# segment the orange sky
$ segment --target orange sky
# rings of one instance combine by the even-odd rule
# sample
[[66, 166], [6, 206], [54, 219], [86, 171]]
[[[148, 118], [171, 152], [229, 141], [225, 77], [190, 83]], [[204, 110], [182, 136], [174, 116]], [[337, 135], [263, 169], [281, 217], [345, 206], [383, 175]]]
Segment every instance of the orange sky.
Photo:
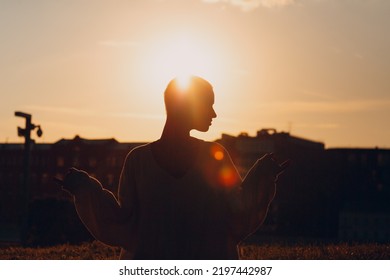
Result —
[[236, 135], [244, 130], [253, 136], [261, 128], [274, 128], [307, 138], [324, 142], [327, 147], [390, 147], [390, 132], [388, 122], [390, 115], [390, 35], [387, 29], [390, 24], [390, 1], [384, 0], [252, 0], [248, 1], [232, 0], [121, 0], [111, 1], [41, 0], [31, 1], [0, 1], [0, 92], [0, 142], [23, 141], [17, 136], [16, 127], [25, 125], [23, 120], [14, 116], [16, 109], [33, 114], [33, 122], [42, 126], [45, 135], [37, 142], [53, 142], [63, 137], [72, 139], [76, 134], [88, 138], [101, 138], [114, 137], [120, 141], [152, 141], [160, 136], [165, 119], [162, 93], [169, 79], [184, 72], [198, 74], [211, 81], [215, 88], [217, 117], [208, 133], [194, 135], [209, 140], [214, 140], [224, 133]]

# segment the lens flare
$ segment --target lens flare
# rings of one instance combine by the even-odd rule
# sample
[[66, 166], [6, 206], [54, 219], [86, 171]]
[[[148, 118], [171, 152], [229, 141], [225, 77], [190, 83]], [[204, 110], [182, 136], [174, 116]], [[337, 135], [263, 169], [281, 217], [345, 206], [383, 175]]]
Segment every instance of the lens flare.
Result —
[[224, 156], [224, 151], [217, 145], [212, 145], [211, 150], [210, 148], [210, 152], [213, 158], [219, 161], [223, 160], [225, 155]]
[[217, 151], [214, 153], [214, 157], [215, 159], [220, 161], [221, 160], [224, 158], [224, 153], [221, 151]]
[[240, 178], [235, 168], [230, 164], [229, 163], [229, 159], [224, 157], [228, 156], [229, 155], [225, 155], [225, 153], [224, 149], [220, 146], [216, 144], [215, 144], [211, 146], [210, 151], [211, 156], [218, 162], [218, 168], [217, 177], [218, 185], [223, 187], [226, 188], [231, 188], [236, 186], [240, 182]]
[[223, 166], [219, 171], [219, 183], [226, 188], [231, 188], [235, 186], [238, 182], [239, 177], [238, 179], [237, 173], [233, 168], [228, 166]]

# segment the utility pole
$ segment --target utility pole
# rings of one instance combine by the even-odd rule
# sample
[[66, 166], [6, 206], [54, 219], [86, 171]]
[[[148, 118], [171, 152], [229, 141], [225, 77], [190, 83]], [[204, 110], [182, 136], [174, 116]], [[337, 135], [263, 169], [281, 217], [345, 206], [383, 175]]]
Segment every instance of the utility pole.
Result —
[[31, 131], [38, 127], [37, 133], [37, 137], [41, 137], [43, 133], [41, 129], [40, 125], [34, 125], [31, 121], [32, 117], [31, 114], [23, 113], [25, 112], [16, 111], [15, 114], [16, 117], [21, 117], [25, 119], [25, 128], [17, 127], [18, 136], [25, 138], [24, 150], [23, 163], [23, 176], [21, 189], [22, 193], [22, 199], [21, 203], [22, 207], [22, 216], [20, 222], [20, 238], [22, 243], [25, 244], [27, 235], [27, 226], [29, 210], [29, 201], [30, 197], [29, 192], [29, 180], [30, 158], [30, 152], [32, 140], [31, 137]]

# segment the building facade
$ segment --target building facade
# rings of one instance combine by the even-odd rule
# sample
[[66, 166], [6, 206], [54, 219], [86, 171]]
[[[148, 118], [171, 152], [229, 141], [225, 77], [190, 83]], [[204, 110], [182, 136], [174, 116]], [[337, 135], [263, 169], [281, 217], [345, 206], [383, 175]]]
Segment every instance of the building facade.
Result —
[[[67, 206], [63, 201], [71, 201], [71, 196], [55, 183], [54, 177], [63, 179], [71, 166], [87, 171], [93, 176], [99, 179], [103, 186], [116, 194], [122, 165], [128, 152], [135, 147], [144, 143], [120, 143], [114, 139], [107, 139], [89, 140], [77, 136], [73, 139], [62, 139], [52, 144], [38, 144], [32, 143], [30, 150], [29, 171], [27, 175], [27, 194], [23, 185], [25, 175], [23, 170], [24, 144], [0, 144], [0, 239], [19, 240], [20, 236], [15, 238], [11, 236], [19, 235], [20, 225], [30, 219], [27, 223], [33, 224], [42, 223], [44, 219], [50, 223], [66, 214], [57, 209], [58, 218], [49, 216], [50, 207], [57, 207], [61, 204]], [[39, 216], [38, 212], [42, 212], [42, 220]], [[29, 209], [30, 213], [26, 214], [25, 209]], [[34, 216], [33, 221], [30, 216]], [[46, 226], [50, 228], [51, 224]]]
[[[237, 136], [223, 135], [218, 141], [226, 147], [243, 177], [257, 159], [267, 153], [273, 153], [275, 158], [280, 162], [290, 158], [291, 163], [284, 175], [279, 178], [277, 194], [272, 204], [264, 226], [260, 228], [259, 234], [318, 238], [357, 241], [371, 241], [390, 242], [388, 218], [390, 211], [390, 150], [377, 148], [369, 149], [344, 149], [340, 148], [326, 149], [323, 143], [297, 137], [285, 132], [278, 132], [274, 129], [261, 129], [254, 137], [244, 133]], [[358, 221], [370, 219], [374, 221], [369, 223]], [[345, 218], [354, 215], [353, 219]]]
[[[381, 242], [390, 242], [388, 222], [390, 191], [390, 149], [326, 149], [323, 143], [297, 137], [285, 132], [278, 132], [274, 129], [261, 129], [254, 137], [245, 133], [235, 136], [225, 134], [215, 141], [222, 144], [229, 152], [242, 178], [259, 157], [272, 152], [278, 161], [291, 160], [290, 165], [278, 182], [278, 190], [265, 223], [257, 234], [287, 237], [306, 237], [361, 241], [374, 239]], [[54, 182], [53, 177], [63, 178], [71, 166], [85, 170], [98, 179], [104, 187], [116, 194], [122, 165], [128, 152], [134, 148], [145, 143], [120, 143], [114, 139], [85, 139], [77, 136], [72, 139], [62, 139], [52, 144], [32, 144], [29, 167], [28, 194], [29, 202], [48, 199], [70, 200], [71, 197]], [[0, 144], [0, 225], [17, 224], [21, 219], [25, 194], [22, 187], [23, 175], [23, 144]]]

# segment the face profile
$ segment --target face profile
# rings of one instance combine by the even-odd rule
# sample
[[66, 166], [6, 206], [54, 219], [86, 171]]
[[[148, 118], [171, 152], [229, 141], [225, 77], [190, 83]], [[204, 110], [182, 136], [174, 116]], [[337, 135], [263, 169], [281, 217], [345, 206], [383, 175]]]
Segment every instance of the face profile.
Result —
[[190, 130], [194, 129], [203, 132], [208, 131], [213, 119], [217, 116], [213, 107], [214, 103], [214, 94], [213, 89], [210, 83], [202, 78], [195, 76], [189, 76], [184, 84], [179, 78], [172, 79], [166, 89], [164, 95], [165, 107], [166, 105], [167, 118], [171, 121], [180, 122], [181, 126]]

